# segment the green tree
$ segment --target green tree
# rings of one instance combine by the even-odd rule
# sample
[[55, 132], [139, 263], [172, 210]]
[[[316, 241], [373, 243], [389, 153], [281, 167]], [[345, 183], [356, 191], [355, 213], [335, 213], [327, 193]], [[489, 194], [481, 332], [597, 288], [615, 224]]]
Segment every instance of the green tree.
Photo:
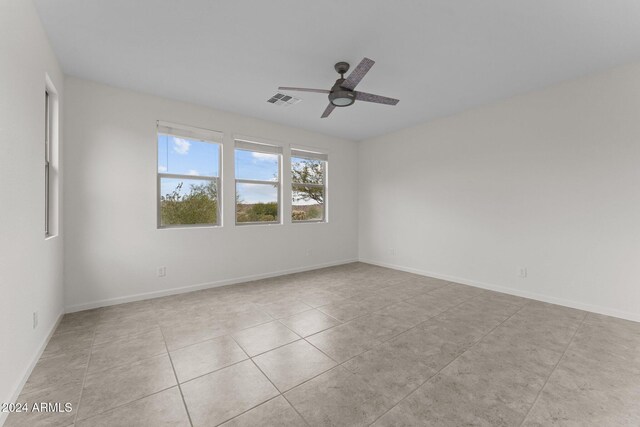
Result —
[[217, 223], [217, 190], [215, 182], [211, 181], [205, 184], [194, 184], [190, 185], [189, 193], [181, 195], [184, 182], [180, 182], [172, 192], [161, 197], [161, 225], [167, 225], [190, 224], [213, 224]]
[[292, 164], [292, 179], [294, 190], [293, 201], [303, 201], [307, 202], [312, 200], [320, 204], [324, 204], [324, 191], [323, 187], [308, 186], [304, 184], [323, 184], [325, 179], [324, 162], [319, 160], [305, 159], [296, 159]]

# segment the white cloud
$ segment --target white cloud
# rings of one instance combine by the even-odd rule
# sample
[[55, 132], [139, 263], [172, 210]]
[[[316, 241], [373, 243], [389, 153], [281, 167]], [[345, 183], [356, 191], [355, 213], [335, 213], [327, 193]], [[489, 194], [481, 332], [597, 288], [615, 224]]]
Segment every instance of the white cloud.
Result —
[[198, 171], [194, 169], [190, 169], [187, 173], [187, 175], [200, 175]]
[[273, 161], [274, 159], [274, 154], [265, 153], [252, 151], [251, 154], [253, 159], [257, 160], [258, 161]]
[[190, 147], [191, 143], [184, 139], [175, 137], [173, 139], [174, 146], [173, 144], [173, 150], [177, 153], [181, 155], [185, 155], [188, 154]]
[[165, 172], [167, 171], [167, 167], [162, 165], [158, 166], [158, 171], [161, 172]]

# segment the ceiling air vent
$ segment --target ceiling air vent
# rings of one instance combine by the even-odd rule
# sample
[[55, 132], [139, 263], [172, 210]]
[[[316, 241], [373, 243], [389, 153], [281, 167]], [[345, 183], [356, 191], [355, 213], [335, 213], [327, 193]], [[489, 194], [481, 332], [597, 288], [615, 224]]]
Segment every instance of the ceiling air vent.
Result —
[[266, 101], [275, 105], [284, 106], [288, 106], [299, 103], [302, 99], [280, 93], [277, 93]]

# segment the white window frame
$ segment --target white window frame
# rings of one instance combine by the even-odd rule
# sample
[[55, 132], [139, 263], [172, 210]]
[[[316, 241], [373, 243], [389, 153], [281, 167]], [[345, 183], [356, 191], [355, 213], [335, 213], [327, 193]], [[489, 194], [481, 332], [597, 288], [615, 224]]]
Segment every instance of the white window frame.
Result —
[[[223, 197], [222, 178], [222, 154], [223, 134], [222, 132], [178, 124], [161, 121], [157, 121], [155, 144], [156, 148], [156, 158], [155, 167], [157, 175], [157, 192], [156, 197], [157, 207], [157, 229], [164, 229], [187, 228], [200, 227], [221, 227], [223, 223], [222, 212]], [[178, 224], [162, 225], [161, 210], [161, 186], [162, 178], [183, 179], [189, 181], [195, 180], [215, 182], [217, 194], [216, 215], [216, 223], [188, 224]], [[196, 175], [176, 174], [158, 171], [158, 135], [175, 136], [188, 139], [217, 145], [218, 153], [218, 177]]]
[[318, 160], [323, 162], [323, 184], [302, 184], [291, 181], [291, 194], [292, 212], [293, 210], [293, 194], [295, 186], [299, 186], [302, 185], [310, 187], [322, 188], [324, 200], [323, 206], [322, 219], [294, 220], [292, 216], [291, 221], [293, 224], [306, 223], [327, 223], [328, 219], [327, 215], [328, 211], [328, 187], [327, 183], [328, 171], [328, 154], [318, 151], [312, 151], [309, 149], [292, 147], [290, 154], [290, 173], [293, 167], [293, 158], [300, 158], [310, 160]]
[[[236, 150], [249, 151], [271, 154], [276, 154], [278, 157], [278, 172], [277, 181], [258, 180], [248, 179], [241, 179], [237, 178], [237, 170], [234, 166], [235, 185], [234, 192], [234, 219], [236, 226], [255, 225], [281, 225], [283, 220], [282, 191], [282, 178], [283, 156], [282, 146], [264, 142], [257, 142], [252, 139], [248, 139], [236, 137], [234, 148], [234, 159]], [[262, 184], [276, 186], [277, 190], [277, 205], [278, 219], [273, 221], [237, 222], [237, 205], [238, 185], [243, 183], [248, 184]]]

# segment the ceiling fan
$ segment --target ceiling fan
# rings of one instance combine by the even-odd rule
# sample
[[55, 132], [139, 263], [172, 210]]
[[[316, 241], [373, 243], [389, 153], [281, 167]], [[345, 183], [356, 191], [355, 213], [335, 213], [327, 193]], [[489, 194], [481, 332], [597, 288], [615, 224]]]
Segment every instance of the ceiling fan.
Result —
[[330, 90], [292, 87], [279, 87], [278, 90], [291, 91], [311, 92], [328, 94], [329, 104], [324, 111], [321, 118], [327, 118], [336, 107], [346, 107], [352, 105], [356, 100], [391, 105], [395, 105], [400, 101], [396, 99], [354, 90], [355, 88], [375, 63], [373, 60], [365, 57], [350, 74], [345, 80], [344, 75], [349, 69], [350, 65], [346, 62], [339, 62], [335, 64], [334, 68], [341, 76], [335, 83]]

